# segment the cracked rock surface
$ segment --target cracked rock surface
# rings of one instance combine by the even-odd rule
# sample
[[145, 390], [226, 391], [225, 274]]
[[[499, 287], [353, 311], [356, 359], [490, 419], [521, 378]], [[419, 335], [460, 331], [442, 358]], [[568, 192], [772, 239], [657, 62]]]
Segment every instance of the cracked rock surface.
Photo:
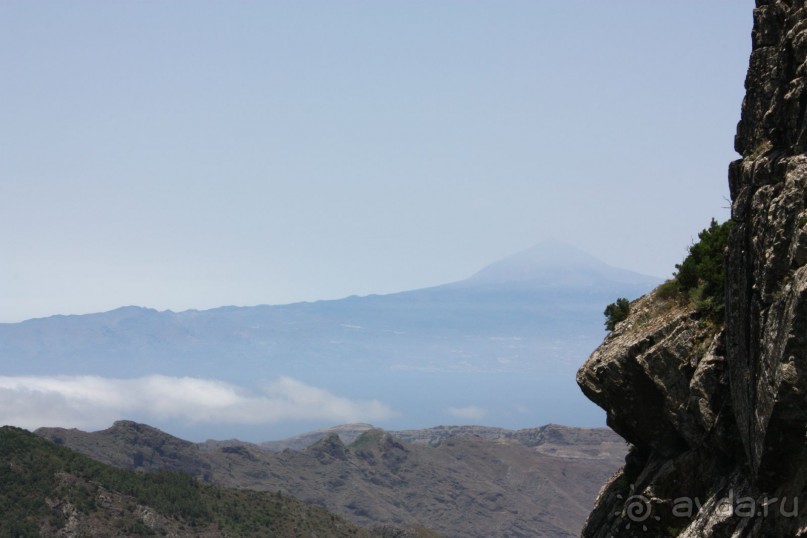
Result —
[[578, 383], [588, 397], [607, 411], [609, 425], [633, 445], [624, 467], [603, 488], [583, 532], [583, 537], [636, 536], [807, 537], [807, 6], [802, 0], [758, 0], [754, 15], [753, 44], [735, 147], [742, 157], [728, 166], [733, 225], [726, 254], [726, 322], [715, 326], [692, 309], [652, 293], [633, 303], [629, 318], [617, 326], [578, 372]]

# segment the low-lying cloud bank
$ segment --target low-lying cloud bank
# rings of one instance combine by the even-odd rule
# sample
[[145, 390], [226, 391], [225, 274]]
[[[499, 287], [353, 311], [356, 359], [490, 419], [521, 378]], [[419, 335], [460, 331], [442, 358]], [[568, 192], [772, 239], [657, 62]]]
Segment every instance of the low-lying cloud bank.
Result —
[[337, 423], [379, 421], [395, 415], [390, 408], [377, 400], [359, 401], [339, 396], [288, 377], [282, 377], [255, 392], [233, 384], [211, 379], [154, 375], [132, 379], [122, 379], [93, 376], [0, 376], [0, 423], [33, 429], [44, 426], [57, 426], [90, 429], [107, 427], [114, 419], [129, 418], [186, 421], [190, 423], [270, 424], [291, 420], [325, 420]]

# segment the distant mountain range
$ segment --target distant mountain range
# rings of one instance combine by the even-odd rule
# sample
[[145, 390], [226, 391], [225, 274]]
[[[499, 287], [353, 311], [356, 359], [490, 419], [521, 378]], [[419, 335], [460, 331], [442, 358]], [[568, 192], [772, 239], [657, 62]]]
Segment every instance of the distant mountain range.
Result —
[[[569, 246], [548, 242], [492, 264], [464, 281], [401, 293], [276, 306], [224, 307], [203, 311], [170, 312], [130, 306], [99, 314], [58, 316], [0, 325], [0, 370], [6, 376], [92, 375], [113, 378], [130, 378], [149, 375], [190, 376], [226, 381], [250, 390], [283, 375], [348, 398], [381, 401], [395, 412], [382, 425], [387, 428], [403, 429], [465, 420], [515, 428], [550, 422], [589, 426], [603, 424], [602, 413], [580, 395], [573, 374], [603, 337], [603, 308], [620, 296], [635, 298], [655, 287], [659, 279], [612, 267]], [[332, 419], [291, 420], [273, 425], [231, 426], [224, 424], [199, 426], [152, 416], [136, 416], [132, 418], [153, 422], [192, 438], [202, 436], [276, 438], [332, 424]], [[7, 394], [14, 382], [0, 389], [0, 405], [19, 401], [19, 393]], [[67, 423], [63, 420], [40, 425]]]
[[436, 538], [436, 534], [421, 528], [400, 528], [387, 525], [370, 530], [356, 526], [317, 506], [312, 506], [276, 492], [265, 493], [212, 486], [176, 472], [145, 473], [113, 468], [50, 442], [22, 429], [5, 426], [0, 428], [0, 457], [2, 461], [0, 499], [0, 533], [4, 536], [233, 536], [409, 538]]
[[91, 433], [60, 428], [40, 429], [36, 434], [113, 466], [144, 471], [172, 470], [190, 474], [208, 482], [233, 488], [282, 493], [322, 506], [363, 527], [378, 529], [379, 525], [423, 526], [447, 537], [532, 536], [556, 538], [577, 536], [602, 482], [619, 468], [627, 449], [624, 441], [608, 429], [589, 430], [552, 425], [516, 431], [474, 426], [442, 427], [389, 433], [365, 424], [347, 425], [313, 432], [279, 442], [255, 444], [233, 440], [192, 443], [172, 436], [150, 426], [122, 420], [106, 430]]

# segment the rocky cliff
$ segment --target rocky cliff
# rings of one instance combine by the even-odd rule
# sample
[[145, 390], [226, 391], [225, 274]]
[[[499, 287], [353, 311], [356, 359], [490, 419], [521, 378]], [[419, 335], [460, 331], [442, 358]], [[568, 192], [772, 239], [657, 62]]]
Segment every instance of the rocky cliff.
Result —
[[807, 254], [807, 12], [803, 0], [758, 0], [754, 13], [753, 46], [735, 147], [742, 157], [728, 167], [733, 224], [726, 255], [726, 324], [717, 325], [699, 315], [695, 309], [653, 293], [632, 304], [632, 314], [609, 335], [578, 373], [578, 382], [586, 395], [607, 411], [609, 424], [633, 445], [625, 466], [604, 486], [583, 533], [584, 537], [632, 536], [738, 537], [775, 536], [807, 536]]

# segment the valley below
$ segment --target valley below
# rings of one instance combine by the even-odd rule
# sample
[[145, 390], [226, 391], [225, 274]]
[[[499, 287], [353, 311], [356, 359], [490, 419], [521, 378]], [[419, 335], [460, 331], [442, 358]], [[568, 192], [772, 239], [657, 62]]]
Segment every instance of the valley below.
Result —
[[313, 432], [282, 441], [251, 443], [234, 440], [197, 443], [185, 441], [147, 425], [128, 421], [118, 421], [109, 429], [93, 432], [59, 428], [37, 429], [37, 435], [111, 466], [147, 472], [176, 471], [193, 476], [204, 482], [238, 490], [277, 492], [324, 508], [368, 530], [386, 525], [397, 528], [425, 528], [447, 537], [523, 536], [577, 537], [601, 485], [622, 465], [627, 448], [623, 440], [608, 429], [583, 429], [552, 425], [518, 431], [480, 426], [459, 426], [387, 432], [365, 424], [347, 425]]

